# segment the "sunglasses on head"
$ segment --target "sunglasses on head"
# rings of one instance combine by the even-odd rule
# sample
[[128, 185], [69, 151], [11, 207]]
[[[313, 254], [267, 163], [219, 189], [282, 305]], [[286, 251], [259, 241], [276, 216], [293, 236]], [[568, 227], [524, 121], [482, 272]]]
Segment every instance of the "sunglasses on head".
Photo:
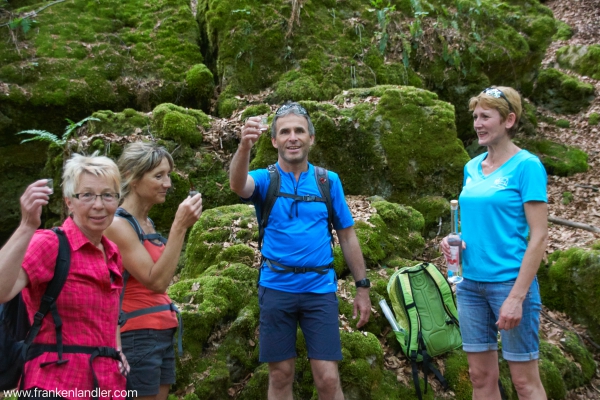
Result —
[[492, 88], [490, 87], [485, 89], [481, 92], [483, 93], [497, 99], [499, 98], [503, 98], [507, 103], [510, 111], [514, 113], [514, 111], [510, 102], [504, 93], [500, 90], [496, 88]]
[[308, 112], [302, 106], [297, 103], [287, 103], [278, 108], [276, 112], [276, 116], [280, 116], [286, 114], [287, 114], [288, 110], [296, 110], [298, 114], [309, 116]]

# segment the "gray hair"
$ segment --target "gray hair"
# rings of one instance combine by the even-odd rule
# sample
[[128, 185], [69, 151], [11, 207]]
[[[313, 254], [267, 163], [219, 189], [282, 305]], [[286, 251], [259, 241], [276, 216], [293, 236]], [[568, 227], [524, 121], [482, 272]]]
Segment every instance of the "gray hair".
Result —
[[127, 145], [118, 160], [118, 164], [122, 177], [122, 182], [121, 186], [122, 198], [125, 198], [130, 193], [132, 184], [142, 178], [145, 173], [157, 167], [165, 158], [168, 160], [171, 171], [174, 167], [174, 162], [172, 157], [167, 150], [163, 147], [151, 142], [135, 142]]
[[90, 156], [81, 155], [76, 153], [66, 162], [62, 176], [62, 188], [64, 197], [71, 197], [74, 195], [82, 174], [87, 173], [98, 177], [102, 176], [108, 178], [114, 185], [115, 192], [120, 193], [121, 178], [118, 167], [113, 160], [105, 156], [98, 156], [99, 152], [97, 151]]
[[279, 118], [284, 117], [290, 114], [301, 116], [306, 118], [308, 125], [309, 136], [315, 136], [315, 129], [310, 117], [308, 113], [305, 108], [298, 103], [288, 101], [277, 110], [273, 119], [271, 127], [271, 134], [272, 138], [276, 138], [277, 132], [276, 127], [276, 123]]

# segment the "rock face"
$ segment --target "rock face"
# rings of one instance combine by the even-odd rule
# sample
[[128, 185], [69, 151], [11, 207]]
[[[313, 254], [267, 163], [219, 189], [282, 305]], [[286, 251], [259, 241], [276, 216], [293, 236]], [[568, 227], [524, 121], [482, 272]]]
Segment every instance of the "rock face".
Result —
[[551, 254], [546, 265], [542, 265], [539, 272], [542, 301], [549, 308], [565, 312], [576, 321], [587, 326], [590, 334], [596, 342], [600, 339], [600, 316], [597, 312], [600, 300], [598, 294], [600, 290], [600, 245], [596, 244], [595, 249], [590, 251], [578, 248], [573, 248], [566, 251], [557, 251]]
[[581, 75], [600, 80], [600, 45], [596, 44], [592, 45], [588, 45], [564, 46], [557, 51], [557, 60], [560, 66], [574, 71]]
[[[178, 389], [193, 393], [201, 399], [226, 399], [233, 392], [241, 399], [265, 399], [268, 385], [268, 368], [258, 363], [258, 304], [256, 282], [258, 275], [254, 268], [257, 231], [254, 209], [246, 204], [220, 207], [206, 211], [191, 232], [186, 251], [186, 264], [181, 273], [183, 279], [168, 290], [170, 295], [183, 309], [185, 354], [178, 362]], [[408, 207], [374, 198], [371, 205], [376, 211], [367, 221], [356, 221], [357, 236], [369, 269], [368, 276], [372, 282], [371, 299], [375, 311], [362, 333], [356, 330], [356, 320], [352, 319], [352, 300], [357, 293], [338, 246], [335, 250], [335, 267], [340, 287], [338, 291], [343, 359], [339, 367], [345, 397], [349, 399], [417, 399], [411, 379], [405, 379], [407, 386], [399, 382], [392, 372], [385, 370], [381, 340], [385, 337], [385, 346], [401, 351], [392, 333], [385, 336], [390, 329], [378, 305], [382, 298], [391, 303], [387, 293], [387, 282], [396, 267], [414, 265], [414, 261], [406, 261], [423, 247], [423, 240], [419, 233], [424, 221], [419, 213]], [[592, 356], [573, 334], [566, 334], [560, 346], [545, 340], [541, 342], [540, 373], [549, 398], [565, 398], [566, 391], [588, 383], [596, 371]], [[465, 353], [459, 350], [439, 358], [444, 366], [444, 373], [457, 399], [471, 399], [472, 393]], [[313, 380], [302, 333], [299, 329], [297, 334], [294, 394], [296, 398], [310, 398], [315, 394]], [[507, 364], [501, 361], [501, 381], [509, 399], [517, 399]], [[405, 359], [400, 352], [396, 357]]]
[[589, 169], [587, 164], [588, 156], [585, 152], [575, 147], [563, 145], [546, 140], [526, 139], [520, 139], [515, 141], [520, 146], [528, 150], [539, 157], [549, 175], [564, 176], [570, 176], [578, 173], [585, 172]]
[[584, 83], [575, 78], [565, 74], [553, 68], [549, 68], [540, 72], [538, 77], [536, 86], [532, 94], [532, 98], [535, 103], [555, 112], [561, 114], [575, 114], [588, 106], [594, 97], [594, 87], [590, 84]]

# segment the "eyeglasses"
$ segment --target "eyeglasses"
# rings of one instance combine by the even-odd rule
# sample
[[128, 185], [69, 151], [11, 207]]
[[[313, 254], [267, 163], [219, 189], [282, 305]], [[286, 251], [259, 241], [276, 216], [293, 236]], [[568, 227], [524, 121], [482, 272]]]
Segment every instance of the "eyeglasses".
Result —
[[510, 102], [504, 93], [500, 90], [496, 88], [492, 88], [490, 87], [483, 90], [482, 93], [486, 94], [492, 97], [497, 99], [499, 98], [503, 98], [507, 103], [510, 111], [514, 113], [514, 111]]
[[72, 196], [76, 198], [82, 202], [87, 204], [94, 203], [97, 197], [100, 197], [103, 203], [109, 204], [118, 201], [120, 197], [120, 193], [103, 193], [97, 195], [93, 193], [85, 192], [87, 193], [77, 193]]
[[308, 112], [302, 106], [297, 103], [287, 103], [278, 108], [276, 112], [276, 116], [280, 116], [288, 113], [288, 110], [292, 110], [295, 109], [299, 114], [309, 116]]

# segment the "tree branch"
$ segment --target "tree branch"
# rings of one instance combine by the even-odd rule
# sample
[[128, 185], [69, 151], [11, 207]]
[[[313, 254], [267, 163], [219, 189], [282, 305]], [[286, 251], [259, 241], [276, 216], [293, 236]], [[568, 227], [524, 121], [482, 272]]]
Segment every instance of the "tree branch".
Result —
[[557, 224], [585, 230], [590, 231], [596, 233], [600, 233], [600, 228], [591, 225], [573, 221], [551, 216], [548, 216], [548, 221]]

